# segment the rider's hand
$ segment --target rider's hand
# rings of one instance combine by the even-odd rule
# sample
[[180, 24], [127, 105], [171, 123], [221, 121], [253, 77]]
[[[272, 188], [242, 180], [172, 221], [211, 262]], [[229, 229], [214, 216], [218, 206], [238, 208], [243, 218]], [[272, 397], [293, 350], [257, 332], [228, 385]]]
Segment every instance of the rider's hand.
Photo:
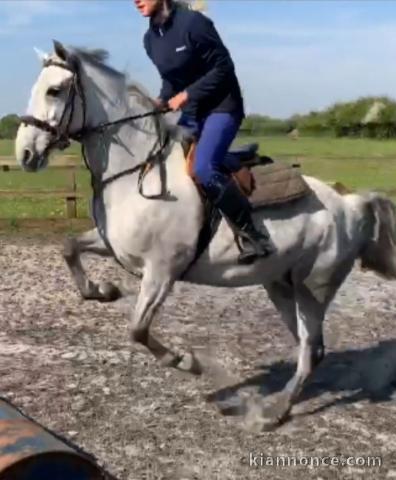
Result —
[[188, 101], [188, 96], [187, 92], [184, 91], [171, 98], [168, 102], [168, 105], [172, 111], [177, 111], [183, 107]]

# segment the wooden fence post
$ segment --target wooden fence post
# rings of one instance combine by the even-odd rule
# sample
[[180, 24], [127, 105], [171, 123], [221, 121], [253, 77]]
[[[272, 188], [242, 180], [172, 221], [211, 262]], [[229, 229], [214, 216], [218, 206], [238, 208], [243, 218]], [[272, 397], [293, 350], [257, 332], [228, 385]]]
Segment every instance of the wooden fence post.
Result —
[[71, 178], [70, 193], [67, 193], [66, 198], [66, 212], [67, 218], [77, 218], [77, 198], [76, 193], [77, 189], [76, 182], [75, 168], [74, 167], [71, 171]]

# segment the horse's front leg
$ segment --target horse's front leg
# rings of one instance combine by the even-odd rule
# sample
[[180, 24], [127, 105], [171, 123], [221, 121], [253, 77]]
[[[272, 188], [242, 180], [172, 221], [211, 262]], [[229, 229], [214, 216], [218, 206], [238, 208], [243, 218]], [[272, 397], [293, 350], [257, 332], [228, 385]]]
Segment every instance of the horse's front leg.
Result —
[[180, 370], [195, 374], [200, 374], [202, 369], [200, 363], [192, 352], [187, 352], [183, 354], [177, 354], [173, 352], [151, 335], [150, 328], [153, 319], [156, 313], [165, 300], [174, 282], [173, 276], [168, 273], [163, 271], [160, 265], [146, 265], [135, 310], [132, 316], [131, 329], [131, 335], [132, 341], [144, 345], [155, 357], [164, 366], [176, 368]]
[[87, 300], [98, 300], [104, 302], [110, 302], [116, 300], [123, 295], [117, 286], [107, 282], [103, 282], [97, 285], [88, 278], [81, 263], [81, 253], [93, 253], [103, 257], [110, 257], [112, 255], [101, 238], [96, 228], [86, 232], [75, 238], [69, 238], [65, 240], [63, 255], [66, 262], [73, 277], [77, 287], [82, 297]]

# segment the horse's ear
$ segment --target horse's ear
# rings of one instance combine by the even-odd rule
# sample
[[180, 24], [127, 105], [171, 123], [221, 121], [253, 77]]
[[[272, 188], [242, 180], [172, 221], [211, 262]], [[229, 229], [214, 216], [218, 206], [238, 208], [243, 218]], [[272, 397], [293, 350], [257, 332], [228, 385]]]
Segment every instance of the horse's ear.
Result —
[[49, 54], [46, 53], [35, 47], [33, 47], [38, 57], [41, 62], [41, 63], [45, 63], [48, 59], [49, 58]]
[[57, 56], [62, 60], [66, 62], [67, 62], [70, 56], [69, 52], [67, 50], [59, 41], [55, 40], [53, 40], [54, 50]]

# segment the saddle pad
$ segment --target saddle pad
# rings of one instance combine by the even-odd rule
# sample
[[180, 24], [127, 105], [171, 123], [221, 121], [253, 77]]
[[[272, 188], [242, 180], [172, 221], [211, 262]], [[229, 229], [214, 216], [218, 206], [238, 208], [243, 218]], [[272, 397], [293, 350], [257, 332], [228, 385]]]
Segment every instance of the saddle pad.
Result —
[[251, 171], [254, 177], [255, 184], [255, 188], [249, 199], [254, 209], [271, 205], [284, 203], [301, 198], [311, 193], [311, 190], [298, 169], [278, 161], [271, 164], [253, 167]]

